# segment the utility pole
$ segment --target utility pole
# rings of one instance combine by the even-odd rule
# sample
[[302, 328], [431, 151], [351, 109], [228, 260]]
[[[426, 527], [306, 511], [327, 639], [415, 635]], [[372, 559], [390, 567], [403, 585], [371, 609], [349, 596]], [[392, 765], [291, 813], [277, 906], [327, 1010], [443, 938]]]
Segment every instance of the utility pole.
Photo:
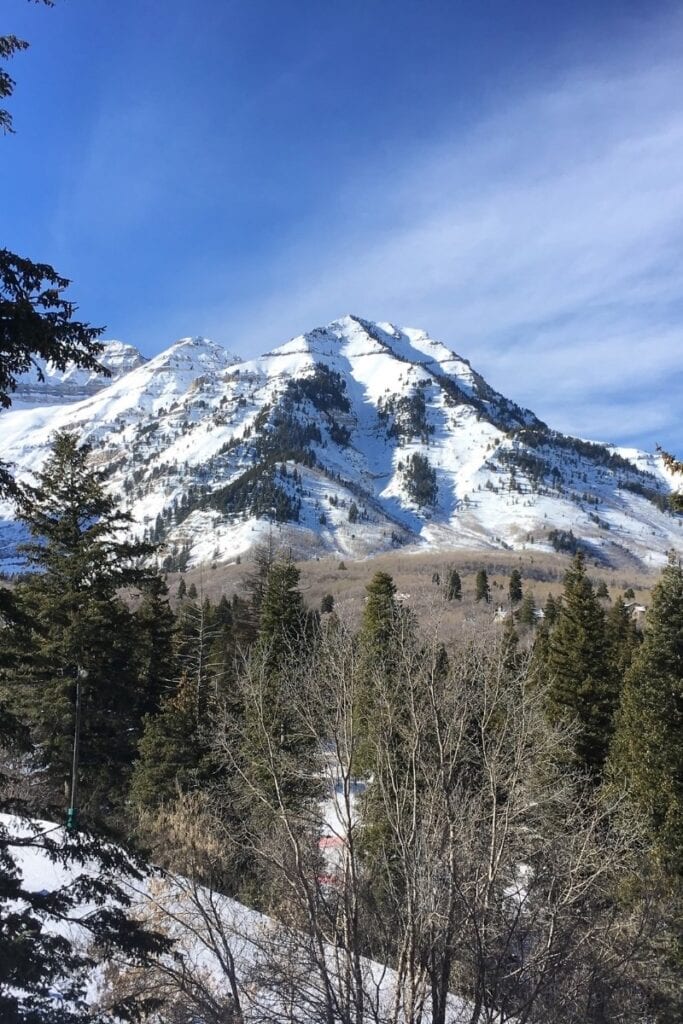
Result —
[[78, 776], [80, 745], [81, 716], [82, 704], [82, 680], [88, 676], [86, 670], [77, 665], [76, 674], [75, 715], [73, 749], [70, 794], [70, 802], [67, 814], [66, 826], [68, 831], [76, 831], [78, 814]]

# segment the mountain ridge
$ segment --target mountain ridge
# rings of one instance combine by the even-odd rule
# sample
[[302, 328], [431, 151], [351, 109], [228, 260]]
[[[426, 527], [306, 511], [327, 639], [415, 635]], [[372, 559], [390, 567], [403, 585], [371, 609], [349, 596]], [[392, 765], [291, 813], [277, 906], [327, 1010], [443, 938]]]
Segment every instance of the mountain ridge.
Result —
[[[93, 459], [134, 516], [137, 532], [164, 544], [166, 568], [236, 559], [276, 524], [282, 540], [300, 557], [329, 553], [361, 558], [398, 545], [432, 548], [490, 547], [572, 550], [580, 548], [609, 563], [628, 550], [646, 562], [662, 562], [668, 549], [682, 543], [681, 520], [665, 511], [672, 483], [658, 455], [572, 438], [551, 429], [532, 412], [494, 390], [468, 361], [422, 330], [345, 315], [254, 358], [243, 360], [204, 337], [182, 338], [161, 353], [132, 367], [81, 400], [24, 405], [0, 414], [0, 460], [13, 461], [20, 476], [40, 467], [55, 429], [77, 429], [93, 446]], [[0, 562], [7, 571], [19, 567], [15, 553], [17, 530], [5, 505], [0, 526]]]
[[109, 377], [71, 365], [61, 371], [51, 363], [40, 358], [36, 358], [32, 367], [18, 377], [16, 389], [12, 396], [12, 406], [44, 403], [46, 399], [56, 403], [77, 401], [96, 393], [127, 373], [148, 361], [135, 346], [113, 339], [106, 342], [98, 362], [110, 372]]

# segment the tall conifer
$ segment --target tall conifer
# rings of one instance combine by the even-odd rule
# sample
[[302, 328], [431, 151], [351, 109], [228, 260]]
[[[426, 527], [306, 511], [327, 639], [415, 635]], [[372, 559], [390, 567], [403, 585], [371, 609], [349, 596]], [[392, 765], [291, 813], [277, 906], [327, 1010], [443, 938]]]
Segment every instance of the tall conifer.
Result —
[[82, 806], [87, 806], [92, 814], [110, 814], [112, 803], [121, 802], [140, 726], [138, 679], [135, 671], [133, 641], [136, 632], [133, 616], [116, 592], [122, 586], [140, 583], [149, 574], [139, 566], [139, 558], [150, 550], [147, 546], [121, 539], [118, 533], [129, 525], [129, 518], [118, 509], [89, 463], [90, 447], [80, 446], [76, 434], [64, 432], [55, 436], [51, 455], [37, 477], [37, 485], [24, 489], [19, 514], [33, 538], [24, 548], [35, 573], [28, 574], [15, 592], [25, 622], [14, 634], [19, 666], [6, 678], [6, 691], [31, 727], [34, 740], [39, 746], [56, 793], [69, 783], [78, 687], [82, 692], [80, 768]]
[[584, 557], [578, 553], [565, 575], [563, 597], [556, 623], [548, 638], [546, 669], [548, 684], [548, 704], [550, 717], [554, 720], [566, 719], [575, 721], [578, 731], [576, 739], [576, 758], [579, 765], [596, 776], [601, 772], [612, 735], [614, 714], [619, 693], [609, 661], [604, 612], [596, 596], [591, 582], [586, 573]]
[[516, 568], [512, 570], [509, 580], [508, 590], [510, 603], [514, 605], [519, 603], [523, 597], [522, 578], [520, 570]]
[[475, 600], [478, 601], [484, 600], [486, 603], [490, 603], [491, 599], [490, 589], [488, 579], [488, 575], [485, 569], [481, 569], [476, 573], [475, 586]]
[[[300, 572], [292, 560], [274, 563], [268, 572], [260, 606], [260, 625], [244, 693], [244, 748], [243, 755], [245, 770], [269, 797], [267, 802], [276, 803], [273, 788], [273, 759], [283, 780], [277, 797], [291, 813], [319, 794], [320, 786], [313, 763], [317, 754], [317, 745], [311, 732], [295, 709], [291, 689], [294, 680], [306, 661], [314, 620], [307, 612], [299, 586]], [[267, 814], [264, 820], [260, 818], [255, 827], [268, 827]], [[254, 806], [253, 811], [258, 817], [259, 809]]]
[[263, 595], [260, 605], [260, 619], [258, 641], [269, 664], [273, 669], [282, 670], [288, 657], [291, 658], [298, 645], [304, 640], [307, 626], [307, 617], [302, 595], [298, 587], [301, 573], [291, 560], [280, 563], [275, 563], [268, 572]]
[[173, 634], [175, 626], [175, 617], [169, 603], [167, 585], [160, 576], [153, 576], [143, 587], [142, 598], [136, 610], [134, 619], [135, 633], [135, 659], [138, 677], [138, 708], [141, 715], [153, 714], [158, 711], [163, 697], [167, 696], [172, 690], [173, 681], [177, 674], [173, 645]]
[[388, 691], [398, 685], [395, 638], [401, 612], [396, 597], [396, 587], [390, 574], [382, 571], [376, 573], [366, 587], [366, 596], [359, 638], [360, 671], [355, 702], [355, 732], [358, 742], [358, 763], [364, 769], [371, 770], [371, 739], [377, 723], [377, 695], [375, 685], [377, 672], [387, 679]]
[[462, 585], [461, 578], [456, 568], [453, 568], [448, 571], [446, 582], [446, 596], [448, 600], [461, 600], [462, 596]]
[[605, 617], [607, 648], [608, 656], [617, 687], [620, 691], [625, 674], [638, 648], [640, 641], [640, 636], [634, 619], [621, 597], [617, 597]]
[[379, 571], [375, 574], [366, 588], [366, 598], [360, 634], [361, 643], [365, 652], [370, 656], [382, 658], [390, 654], [388, 647], [398, 611], [398, 605], [395, 598], [396, 588], [392, 578], [388, 573]]
[[644, 640], [626, 675], [615, 735], [610, 757], [610, 768], [613, 775], [625, 784], [630, 797], [649, 823], [654, 848], [660, 861], [669, 872], [683, 878], [683, 569], [672, 557], [652, 593], [652, 604], [647, 614]]
[[174, 693], [165, 699], [158, 714], [147, 717], [143, 734], [139, 744], [139, 756], [132, 775], [130, 795], [137, 809], [149, 811], [173, 800], [180, 791], [187, 791], [196, 785], [207, 752], [206, 745], [202, 742], [196, 716], [195, 689], [192, 680], [183, 675]]

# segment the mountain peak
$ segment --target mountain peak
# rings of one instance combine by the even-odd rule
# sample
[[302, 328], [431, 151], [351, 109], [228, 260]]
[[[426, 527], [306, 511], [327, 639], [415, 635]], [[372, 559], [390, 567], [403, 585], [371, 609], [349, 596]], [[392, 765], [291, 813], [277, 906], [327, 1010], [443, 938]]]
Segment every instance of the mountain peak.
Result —
[[33, 405], [47, 405], [77, 402], [102, 390], [121, 377], [147, 362], [145, 358], [135, 346], [115, 339], [103, 341], [103, 350], [99, 357], [99, 363], [111, 372], [108, 378], [95, 371], [83, 369], [71, 363], [62, 371], [46, 360], [37, 359], [34, 366], [20, 377], [13, 401], [14, 407]]
[[199, 371], [203, 368], [210, 369], [218, 369], [227, 367], [242, 361], [238, 356], [228, 351], [222, 344], [203, 336], [188, 336], [177, 340], [150, 361], [156, 365], [177, 364], [179, 359], [185, 366], [196, 366]]
[[322, 328], [328, 330], [337, 328], [343, 331], [350, 329], [350, 330], [365, 329], [371, 322], [355, 314], [348, 313], [336, 318], [328, 324], [326, 328]]
[[170, 348], [187, 347], [215, 349], [224, 349], [224, 346], [204, 336], [199, 335], [195, 336], [189, 336], [180, 338], [173, 342]]
[[644, 453], [620, 451], [558, 433], [488, 385], [468, 361], [423, 330], [348, 314], [296, 337], [257, 358], [243, 362], [215, 341], [199, 336], [181, 338], [149, 361], [123, 342], [108, 342], [102, 359], [110, 362], [115, 378], [98, 382], [96, 392], [59, 392], [27, 402], [18, 394], [18, 411], [0, 413], [0, 457], [27, 473], [42, 463], [55, 429], [75, 429], [94, 446], [94, 457], [130, 510], [139, 534], [164, 543], [167, 567], [232, 558], [248, 549], [277, 520], [283, 541], [299, 556], [328, 551], [345, 557], [364, 556], [404, 544], [425, 548], [480, 547], [583, 550], [602, 560], [625, 558], [624, 549], [656, 561], [677, 541], [679, 526], [664, 509], [670, 486], [658, 460]]

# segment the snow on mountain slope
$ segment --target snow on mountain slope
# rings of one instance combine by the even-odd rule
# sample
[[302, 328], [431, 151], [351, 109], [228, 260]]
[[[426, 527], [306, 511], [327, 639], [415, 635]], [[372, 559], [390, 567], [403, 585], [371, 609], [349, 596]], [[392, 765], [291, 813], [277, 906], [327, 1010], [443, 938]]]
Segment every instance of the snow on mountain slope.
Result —
[[16, 462], [20, 468], [34, 468], [42, 462], [54, 431], [64, 429], [78, 430], [91, 443], [165, 412], [166, 408], [176, 403], [184, 404], [191, 411], [192, 397], [202, 391], [220, 370], [238, 361], [221, 346], [202, 338], [182, 339], [153, 359], [145, 361], [81, 401], [46, 405], [26, 409], [12, 408], [9, 415], [1, 421], [3, 459]]
[[[491, 388], [467, 361], [421, 331], [347, 316], [297, 337], [257, 358], [242, 362], [205, 338], [184, 339], [80, 401], [13, 410], [0, 414], [0, 459], [14, 462], [19, 475], [40, 467], [55, 429], [75, 429], [94, 446], [93, 460], [136, 519], [137, 531], [164, 543], [163, 559], [170, 569], [197, 562], [235, 559], [276, 523], [284, 541], [301, 557], [326, 552], [363, 557], [394, 546], [539, 548], [570, 550], [580, 544], [597, 558], [614, 562], [628, 556], [661, 563], [667, 550], [683, 543], [682, 521], [666, 511], [671, 482], [659, 456], [565, 437]], [[5, 508], [0, 531], [0, 561], [7, 570], [17, 567], [11, 510]]]
[[41, 359], [37, 359], [34, 366], [18, 378], [18, 385], [13, 397], [13, 408], [26, 406], [79, 401], [101, 390], [119, 378], [147, 361], [135, 347], [120, 341], [111, 340], [104, 342], [105, 347], [99, 359], [100, 363], [111, 372], [111, 376], [107, 378], [93, 371], [81, 369], [72, 365], [62, 372], [52, 364]]

